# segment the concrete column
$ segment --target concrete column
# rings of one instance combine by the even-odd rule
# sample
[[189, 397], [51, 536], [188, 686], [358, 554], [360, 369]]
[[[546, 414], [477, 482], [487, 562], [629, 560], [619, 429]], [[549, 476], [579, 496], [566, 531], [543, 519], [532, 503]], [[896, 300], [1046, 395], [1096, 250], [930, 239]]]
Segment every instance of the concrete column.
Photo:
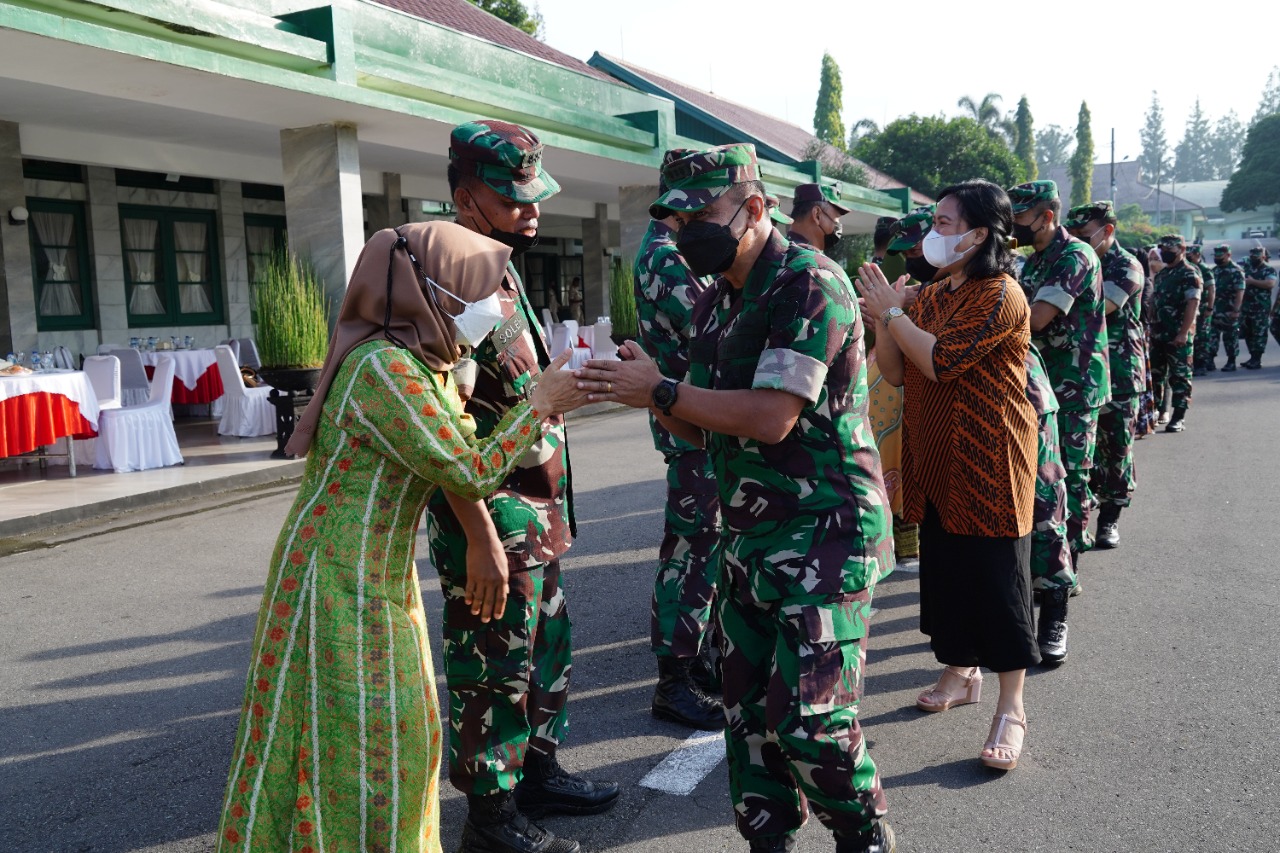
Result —
[[106, 167], [89, 166], [85, 168], [87, 225], [94, 275], [94, 292], [100, 343], [128, 344], [129, 330], [124, 262], [118, 195], [114, 169]]
[[37, 318], [28, 223], [14, 224], [9, 220], [9, 210], [26, 204], [18, 123], [0, 121], [0, 357], [11, 351], [30, 351], [37, 346]]
[[659, 189], [656, 185], [650, 186], [642, 186], [619, 187], [620, 231], [622, 259], [624, 264], [633, 263], [651, 220], [647, 209], [659, 195]]
[[365, 200], [368, 214], [367, 230], [370, 235], [385, 228], [394, 228], [404, 224], [408, 221], [404, 208], [404, 202], [401, 190], [401, 177], [399, 173], [383, 172], [382, 177], [383, 192], [381, 196], [370, 197]]
[[598, 316], [609, 315], [610, 258], [608, 254], [609, 226], [607, 204], [596, 203], [594, 217], [582, 220], [584, 311], [586, 324], [593, 324]]
[[309, 261], [324, 285], [331, 302], [330, 322], [335, 321], [345, 294], [346, 286], [364, 242], [358, 142], [355, 126], [350, 124], [323, 124], [305, 128], [281, 130], [281, 143], [288, 233], [291, 248]]
[[218, 182], [218, 208], [219, 230], [222, 239], [221, 260], [225, 284], [226, 316], [229, 338], [253, 337], [247, 256], [247, 244], [244, 221], [244, 202], [241, 183], [237, 181], [223, 180]]

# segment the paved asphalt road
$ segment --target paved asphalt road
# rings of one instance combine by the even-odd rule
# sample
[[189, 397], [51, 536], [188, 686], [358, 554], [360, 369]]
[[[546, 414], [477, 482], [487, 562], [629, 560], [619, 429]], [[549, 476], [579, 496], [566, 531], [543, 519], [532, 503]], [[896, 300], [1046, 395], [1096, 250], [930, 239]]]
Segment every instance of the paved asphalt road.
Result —
[[[1280, 366], [1199, 381], [1186, 434], [1152, 436], [1137, 444], [1141, 489], [1122, 521], [1123, 546], [1086, 559], [1084, 595], [1072, 604], [1071, 662], [1058, 671], [1035, 671], [1027, 685], [1030, 733], [1021, 767], [1006, 776], [987, 771], [976, 760], [995, 700], [930, 717], [913, 709], [914, 695], [933, 682], [938, 669], [917, 629], [917, 576], [897, 572], [878, 589], [862, 720], [884, 777], [901, 851], [1267, 851], [1280, 850], [1280, 708], [1276, 690], [1280, 471]], [[275, 491], [174, 508], [176, 517], [125, 516], [109, 525], [61, 531], [59, 545], [0, 558], [0, 851], [205, 851], [212, 845], [266, 559], [292, 495]], [[628, 412], [595, 416], [572, 427], [581, 537], [566, 564], [576, 649], [571, 737], [561, 753], [566, 766], [623, 782], [622, 803], [607, 816], [548, 822], [555, 831], [578, 836], [586, 851], [745, 851], [732, 824], [723, 762], [686, 798], [638, 787], [636, 782], [684, 740], [686, 732], [647, 715], [654, 665], [647, 649], [649, 588], [659, 532], [663, 472], [640, 415]], [[458, 838], [464, 802], [450, 789], [444, 805], [446, 851]], [[831, 850], [829, 838], [813, 820], [802, 832], [802, 850]], [[438, 624], [440, 597], [430, 567], [422, 566], [431, 624]]]

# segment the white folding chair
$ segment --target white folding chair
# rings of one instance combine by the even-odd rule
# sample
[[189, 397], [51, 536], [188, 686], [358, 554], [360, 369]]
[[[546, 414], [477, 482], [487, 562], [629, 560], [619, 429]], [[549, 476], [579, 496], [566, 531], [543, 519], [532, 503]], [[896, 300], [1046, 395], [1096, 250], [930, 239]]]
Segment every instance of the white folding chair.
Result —
[[275, 410], [268, 397], [271, 389], [268, 385], [252, 388], [245, 387], [238, 364], [230, 347], [220, 345], [215, 348], [215, 356], [224, 391], [222, 399], [224, 406], [218, 428], [218, 434], [248, 437], [275, 434]]
[[176, 361], [170, 356], [162, 354], [159, 358], [150, 387], [150, 395], [145, 403], [135, 406], [100, 411], [94, 467], [122, 473], [180, 464], [184, 462], [176, 438], [170, 408]]
[[107, 355], [117, 350], [125, 348], [123, 345], [114, 343], [103, 343], [98, 345], [97, 350], [97, 355]]
[[121, 370], [121, 393], [120, 398], [122, 407], [128, 407], [145, 404], [149, 399], [151, 394], [151, 385], [139, 352], [131, 348], [119, 348], [107, 353], [119, 359]]
[[87, 356], [84, 361], [84, 370], [97, 398], [100, 410], [121, 408], [121, 370], [119, 358], [113, 355], [105, 356]]
[[237, 339], [238, 345], [238, 354], [237, 358], [240, 365], [251, 367], [257, 370], [261, 368], [261, 363], [258, 351], [254, 340], [249, 337]]

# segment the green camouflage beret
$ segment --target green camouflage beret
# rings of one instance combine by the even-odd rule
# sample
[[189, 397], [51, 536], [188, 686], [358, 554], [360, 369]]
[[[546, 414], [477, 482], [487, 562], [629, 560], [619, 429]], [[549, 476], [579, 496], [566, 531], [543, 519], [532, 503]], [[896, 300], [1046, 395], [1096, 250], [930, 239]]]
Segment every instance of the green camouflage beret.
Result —
[[1159, 237], [1158, 245], [1162, 247], [1177, 248], [1183, 247], [1186, 245], [1184, 237], [1180, 234], [1167, 234]]
[[790, 225], [794, 223], [794, 219], [781, 211], [779, 199], [773, 196], [766, 196], [766, 203], [771, 220], [777, 224], [786, 225]]
[[542, 167], [543, 145], [535, 134], [520, 126], [505, 121], [477, 120], [456, 126], [450, 136], [449, 159], [462, 173], [476, 175], [483, 183], [509, 199], [526, 203], [540, 202], [559, 192], [561, 187]]
[[739, 143], [690, 152], [666, 165], [661, 172], [668, 189], [649, 208], [651, 218], [660, 219], [669, 216], [674, 212], [689, 212], [701, 210], [729, 191], [735, 184], [761, 180], [761, 175], [753, 144]]
[[935, 206], [932, 205], [918, 208], [898, 221], [894, 226], [887, 251], [893, 255], [910, 249], [919, 244], [932, 229]]
[[1077, 206], [1070, 210], [1063, 224], [1068, 229], [1074, 229], [1079, 228], [1091, 222], [1101, 219], [1114, 219], [1115, 215], [1112, 202], [1108, 200], [1103, 200]]
[[793, 204], [797, 205], [804, 202], [826, 202], [836, 209], [841, 216], [848, 214], [851, 209], [842, 205], [840, 199], [842, 188], [840, 183], [829, 185], [816, 183], [797, 185], [793, 199]]
[[1020, 184], [1011, 188], [1007, 191], [1012, 204], [1012, 212], [1016, 215], [1030, 209], [1043, 202], [1059, 199], [1058, 189], [1056, 183], [1050, 180], [1040, 180]]
[[1215, 257], [1229, 254], [1231, 251], [1229, 244], [1223, 243], [1214, 247], [1213, 253]]

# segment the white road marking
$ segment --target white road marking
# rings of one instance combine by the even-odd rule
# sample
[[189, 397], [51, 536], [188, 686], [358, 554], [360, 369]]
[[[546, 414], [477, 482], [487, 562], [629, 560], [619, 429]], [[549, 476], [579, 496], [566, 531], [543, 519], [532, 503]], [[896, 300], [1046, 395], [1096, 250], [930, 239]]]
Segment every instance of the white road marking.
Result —
[[697, 786], [725, 757], [724, 736], [722, 732], [700, 732], [689, 737], [643, 778], [638, 782], [641, 786], [677, 795], [688, 796]]

